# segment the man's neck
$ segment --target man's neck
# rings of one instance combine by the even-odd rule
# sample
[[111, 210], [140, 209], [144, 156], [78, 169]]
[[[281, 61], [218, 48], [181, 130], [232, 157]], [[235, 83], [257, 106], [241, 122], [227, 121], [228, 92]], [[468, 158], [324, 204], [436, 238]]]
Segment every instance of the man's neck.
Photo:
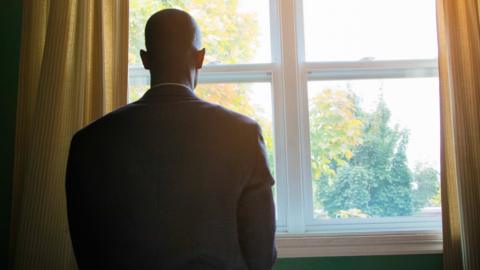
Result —
[[153, 75], [150, 83], [151, 87], [152, 88], [159, 85], [173, 84], [182, 85], [183, 85], [193, 90], [194, 86], [194, 85], [191, 79], [185, 78], [187, 79], [177, 79], [159, 78], [155, 78]]

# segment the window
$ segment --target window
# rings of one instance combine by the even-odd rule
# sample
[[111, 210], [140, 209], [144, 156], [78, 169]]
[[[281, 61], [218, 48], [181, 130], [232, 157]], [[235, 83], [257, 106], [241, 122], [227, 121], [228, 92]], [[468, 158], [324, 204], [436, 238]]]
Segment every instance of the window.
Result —
[[143, 29], [147, 18], [156, 11], [170, 6], [186, 10], [196, 18], [202, 30], [203, 44], [207, 51], [206, 64], [201, 71], [196, 94], [201, 97], [252, 117], [260, 123], [266, 141], [271, 170], [276, 179], [275, 192], [279, 255], [284, 256], [321, 256], [428, 253], [441, 251], [441, 218], [439, 176], [440, 171], [439, 154], [439, 105], [436, 51], [435, 0], [405, 0], [401, 1], [369, 0], [213, 0], [208, 2], [197, 0], [130, 0], [129, 102], [136, 100], [148, 89], [149, 75], [141, 66], [138, 52], [143, 46]]

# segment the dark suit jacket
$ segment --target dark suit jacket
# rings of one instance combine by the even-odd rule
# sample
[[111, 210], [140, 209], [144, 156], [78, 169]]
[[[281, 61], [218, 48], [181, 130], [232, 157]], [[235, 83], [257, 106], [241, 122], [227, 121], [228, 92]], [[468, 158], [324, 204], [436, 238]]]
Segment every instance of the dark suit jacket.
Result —
[[273, 179], [268, 169], [262, 136], [258, 125], [251, 119], [199, 99], [189, 90], [180, 86], [162, 86], [150, 90], [138, 101], [117, 110], [94, 122], [77, 133], [72, 140], [69, 156], [66, 183], [68, 214], [71, 237], [78, 265], [82, 269], [270, 269], [276, 258], [274, 242], [275, 218], [271, 187]]

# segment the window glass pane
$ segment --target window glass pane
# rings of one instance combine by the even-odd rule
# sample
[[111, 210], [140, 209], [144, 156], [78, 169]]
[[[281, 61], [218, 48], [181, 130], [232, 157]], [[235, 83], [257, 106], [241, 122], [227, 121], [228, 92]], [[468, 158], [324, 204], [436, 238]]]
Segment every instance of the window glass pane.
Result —
[[403, 0], [399, 1], [387, 0], [303, 0], [304, 15], [306, 54], [306, 61], [350, 61], [367, 60], [422, 59], [437, 58], [436, 18], [435, 10], [435, 0]]
[[144, 41], [144, 29], [147, 19], [155, 12], [165, 8], [178, 8], [189, 12], [197, 21], [201, 28], [203, 45], [206, 49], [205, 64], [231, 64], [262, 63], [271, 61], [270, 36], [269, 1], [265, 0], [254, 1], [248, 0], [212, 0], [208, 1], [198, 0], [130, 0], [130, 31], [129, 64], [141, 64], [138, 51], [145, 48]]
[[440, 189], [439, 176], [440, 170], [439, 149], [440, 143], [438, 78], [412, 78], [410, 79], [354, 80], [348, 81], [320, 81], [308, 82], [310, 136], [314, 219], [391, 217], [406, 216], [433, 216], [440, 217]]

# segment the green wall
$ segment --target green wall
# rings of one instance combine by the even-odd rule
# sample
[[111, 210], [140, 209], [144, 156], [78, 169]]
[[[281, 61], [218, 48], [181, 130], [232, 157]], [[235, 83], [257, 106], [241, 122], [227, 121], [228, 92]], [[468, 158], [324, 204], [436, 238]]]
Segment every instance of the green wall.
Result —
[[[0, 27], [1, 31], [0, 54], [0, 161], [0, 269], [7, 269], [8, 245], [10, 217], [13, 157], [14, 153], [14, 139], [17, 90], [21, 24], [21, 0], [2, 0], [0, 7]], [[298, 270], [311, 270], [315, 269], [330, 270], [362, 269], [375, 270], [385, 269], [394, 270], [406, 269], [411, 270], [437, 270], [442, 269], [442, 254], [429, 255], [389, 256], [343, 257], [308, 258], [298, 258], [278, 259], [275, 270], [293, 269]]]
[[279, 259], [275, 265], [274, 270], [351, 270], [363, 270], [361, 269], [370, 270], [442, 270], [442, 254], [432, 254], [430, 255], [409, 255], [387, 256], [371, 256], [349, 257], [335, 257], [313, 258], [291, 258]]
[[11, 187], [14, 147], [14, 138], [17, 88], [21, 25], [21, 0], [2, 0], [0, 7], [0, 85], [0, 269], [7, 269], [7, 259], [11, 201]]

